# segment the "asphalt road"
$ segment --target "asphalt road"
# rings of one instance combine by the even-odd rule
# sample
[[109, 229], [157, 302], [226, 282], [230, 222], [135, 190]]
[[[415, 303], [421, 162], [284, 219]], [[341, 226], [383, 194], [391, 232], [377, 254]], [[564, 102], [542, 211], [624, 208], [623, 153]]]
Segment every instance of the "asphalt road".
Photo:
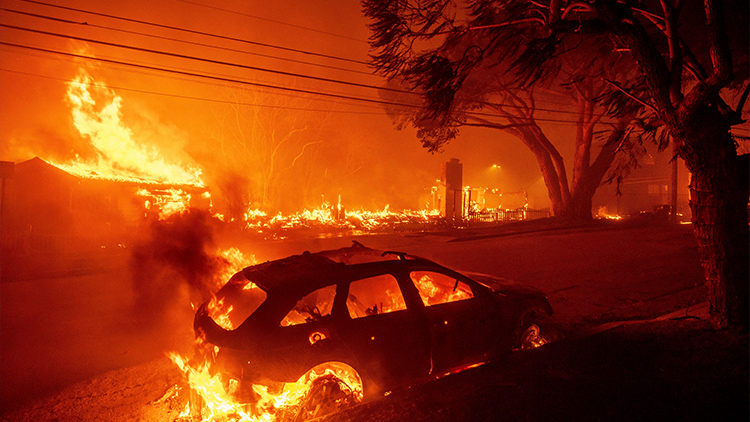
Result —
[[[607, 226], [592, 228], [563, 228], [535, 231], [482, 230], [427, 234], [361, 236], [357, 240], [372, 248], [402, 250], [431, 259], [458, 270], [487, 273], [513, 279], [540, 289], [548, 294], [558, 323], [568, 334], [609, 321], [650, 318], [701, 302], [705, 297], [695, 241], [688, 226], [657, 225]], [[159, 358], [165, 351], [176, 350], [187, 353], [190, 347], [191, 315], [185, 290], [165, 289], [163, 311], [148, 320], [135, 304], [135, 292], [125, 264], [108, 272], [70, 277], [11, 282], [0, 285], [0, 360], [3, 413], [26, 403], [35, 401], [79, 380], [89, 379], [110, 370], [130, 367]], [[349, 246], [352, 238], [292, 240], [277, 242], [254, 242], [235, 239], [230, 243], [261, 261], [303, 252]]]

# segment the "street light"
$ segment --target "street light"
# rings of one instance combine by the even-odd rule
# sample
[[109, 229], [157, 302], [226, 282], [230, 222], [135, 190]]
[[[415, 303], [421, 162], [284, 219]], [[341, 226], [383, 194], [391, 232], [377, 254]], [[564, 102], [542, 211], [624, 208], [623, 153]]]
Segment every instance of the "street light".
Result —
[[500, 187], [500, 174], [501, 166], [493, 163], [492, 168], [497, 170], [497, 187], [499, 193]]

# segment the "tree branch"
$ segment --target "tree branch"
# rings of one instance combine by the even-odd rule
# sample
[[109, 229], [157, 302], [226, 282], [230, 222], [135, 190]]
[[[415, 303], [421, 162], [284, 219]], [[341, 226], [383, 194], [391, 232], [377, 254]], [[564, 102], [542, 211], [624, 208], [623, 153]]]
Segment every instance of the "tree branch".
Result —
[[[640, 71], [648, 87], [654, 102], [656, 106], [647, 106], [672, 125], [676, 124], [674, 114], [675, 108], [671, 101], [669, 89], [669, 70], [654, 40], [637, 19], [632, 18], [632, 13], [622, 17], [623, 6], [613, 2], [600, 1], [596, 3], [600, 18], [603, 24], [611, 28], [612, 34], [616, 40], [627, 46]], [[642, 102], [639, 98], [637, 101]]]
[[652, 110], [657, 114], [660, 114], [657, 108], [645, 102], [639, 98], [630, 93], [619, 85], [617, 82], [610, 80], [606, 78], [602, 78], [605, 82], [613, 86], [621, 92], [633, 100]]
[[665, 32], [667, 37], [670, 60], [670, 97], [673, 104], [676, 104], [683, 99], [681, 90], [682, 86], [683, 57], [680, 40], [677, 34], [677, 22], [679, 14], [679, 10], [677, 7], [673, 8], [668, 0], [660, 0], [664, 14]]
[[473, 123], [466, 122], [462, 124], [463, 126], [476, 127], [481, 127], [504, 130], [507, 129], [511, 129], [521, 127], [531, 126], [534, 124], [529, 122], [523, 123], [519, 123], [503, 124], [492, 122], [491, 121], [474, 116], [467, 116], [477, 122]]
[[723, 0], [704, 0], [704, 4], [713, 72], [709, 77], [695, 85], [685, 97], [678, 110], [678, 115], [681, 120], [689, 119], [703, 105], [717, 95], [719, 91], [733, 79], [733, 72], [724, 16]]

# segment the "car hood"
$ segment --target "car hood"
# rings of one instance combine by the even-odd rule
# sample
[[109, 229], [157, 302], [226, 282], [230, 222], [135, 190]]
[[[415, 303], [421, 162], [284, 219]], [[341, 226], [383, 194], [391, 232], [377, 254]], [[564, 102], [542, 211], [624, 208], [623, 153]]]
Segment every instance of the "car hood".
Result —
[[537, 289], [505, 278], [480, 273], [470, 272], [464, 272], [462, 273], [475, 281], [486, 286], [494, 292], [504, 295], [533, 296], [541, 296], [545, 297], [544, 293]]

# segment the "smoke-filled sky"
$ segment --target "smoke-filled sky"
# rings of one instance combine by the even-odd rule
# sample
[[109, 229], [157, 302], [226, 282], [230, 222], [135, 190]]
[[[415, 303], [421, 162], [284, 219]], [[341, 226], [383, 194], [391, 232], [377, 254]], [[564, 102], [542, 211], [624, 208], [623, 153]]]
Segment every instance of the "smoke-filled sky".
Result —
[[[494, 131], [467, 128], [440, 154], [430, 154], [421, 146], [412, 129], [396, 130], [380, 105], [377, 88], [385, 83], [366, 66], [369, 32], [358, 1], [318, 0], [251, 1], [166, 0], [100, 1], [86, 0], [0, 0], [0, 144], [2, 160], [19, 162], [36, 156], [58, 162], [101, 159], [101, 154], [74, 125], [65, 85], [83, 70], [100, 86], [89, 88], [100, 109], [119, 96], [121, 123], [131, 131], [134, 141], [161, 152], [162, 158], [201, 168], [208, 188], [227, 202], [269, 203], [286, 210], [318, 206], [323, 198], [333, 202], [340, 193], [345, 207], [381, 208], [389, 203], [393, 209], [420, 207], [440, 173], [441, 163], [457, 157], [464, 163], [464, 185], [498, 187], [507, 192], [525, 189], [542, 177], [532, 155], [512, 136]], [[571, 133], [571, 125], [559, 124], [550, 131]]]

